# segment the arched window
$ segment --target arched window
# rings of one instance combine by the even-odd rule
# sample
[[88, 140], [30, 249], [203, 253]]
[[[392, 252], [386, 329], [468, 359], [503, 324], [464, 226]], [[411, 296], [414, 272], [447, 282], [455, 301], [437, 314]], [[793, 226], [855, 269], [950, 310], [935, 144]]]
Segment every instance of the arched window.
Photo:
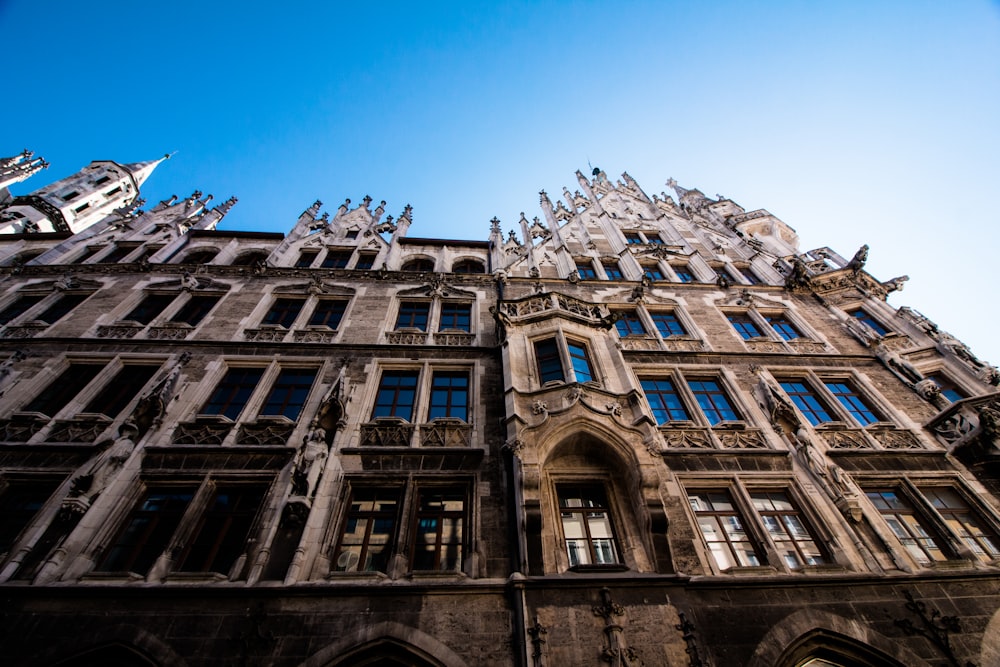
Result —
[[483, 263], [477, 260], [471, 259], [465, 259], [455, 262], [452, 268], [452, 273], [469, 274], [480, 274], [485, 273], [485, 267]]
[[415, 258], [404, 263], [401, 268], [402, 271], [425, 272], [434, 272], [434, 261], [428, 258]]
[[269, 254], [267, 251], [261, 250], [254, 250], [237, 256], [232, 262], [232, 266], [251, 266], [260, 261], [261, 262], [266, 261]]
[[208, 247], [206, 248], [198, 248], [192, 250], [179, 262], [183, 264], [207, 264], [218, 254], [219, 250], [212, 247]]

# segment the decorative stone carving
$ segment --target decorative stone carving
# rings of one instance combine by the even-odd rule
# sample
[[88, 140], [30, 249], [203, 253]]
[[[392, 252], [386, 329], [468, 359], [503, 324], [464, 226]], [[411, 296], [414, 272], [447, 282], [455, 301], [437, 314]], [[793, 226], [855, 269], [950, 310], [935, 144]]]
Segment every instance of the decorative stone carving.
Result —
[[97, 338], [132, 338], [142, 331], [142, 326], [126, 324], [119, 324], [108, 326], [99, 326], [97, 330]]
[[247, 341], [256, 342], [282, 342], [287, 334], [287, 330], [283, 328], [265, 328], [263, 329], [248, 329], [244, 331], [244, 336]]
[[410, 447], [414, 426], [397, 418], [382, 418], [361, 426], [360, 443], [361, 447]]
[[426, 447], [470, 447], [472, 443], [471, 437], [472, 433], [472, 426], [458, 419], [437, 419], [427, 424], [421, 425], [420, 430], [420, 445]]
[[134, 438], [139, 431], [133, 423], [125, 422], [119, 429], [118, 437], [105, 449], [93, 458], [73, 480], [70, 493], [63, 501], [61, 509], [63, 513], [82, 514], [91, 506], [94, 499], [101, 494], [116, 476], [135, 449]]
[[335, 330], [326, 330], [308, 329], [293, 332], [293, 342], [318, 343], [329, 343], [333, 342], [337, 334]]
[[765, 439], [760, 431], [756, 429], [750, 430], [714, 430], [715, 434], [723, 448], [728, 449], [758, 449], [767, 448], [767, 444]]
[[110, 424], [110, 420], [103, 418], [96, 418], [92, 419], [80, 419], [62, 422], [58, 422], [50, 432], [47, 439], [54, 442], [76, 442], [91, 443], [95, 441], [99, 435], [105, 431]]
[[31, 338], [43, 332], [48, 328], [49, 324], [26, 324], [17, 326], [8, 326], [0, 333], [0, 337], [10, 339], [22, 339]]
[[255, 445], [281, 446], [286, 444], [295, 426], [293, 423], [261, 421], [255, 423], [241, 425], [237, 438], [238, 444]]
[[292, 494], [308, 499], [312, 499], [329, 453], [329, 446], [326, 432], [322, 427], [313, 426], [304, 437], [294, 459], [292, 477], [293, 485]]
[[869, 430], [869, 432], [884, 448], [893, 450], [904, 449], [921, 449], [922, 445], [917, 437], [909, 431], [888, 429]]
[[707, 429], [661, 427], [660, 431], [664, 438], [667, 447], [671, 449], [680, 448], [688, 448], [709, 449], [713, 448], [711, 440]]
[[871, 446], [863, 434], [860, 430], [822, 430], [821, 435], [830, 449], [871, 449]]
[[192, 423], [180, 423], [174, 433], [173, 444], [210, 445], [221, 445], [231, 430], [233, 425], [228, 423], [210, 422], [196, 422]]
[[31, 437], [45, 426], [48, 420], [25, 416], [16, 416], [6, 420], [0, 421], [0, 440], [7, 442], [27, 442]]
[[189, 326], [175, 326], [150, 327], [146, 333], [146, 338], [152, 339], [169, 340], [182, 340], [187, 338], [193, 328]]

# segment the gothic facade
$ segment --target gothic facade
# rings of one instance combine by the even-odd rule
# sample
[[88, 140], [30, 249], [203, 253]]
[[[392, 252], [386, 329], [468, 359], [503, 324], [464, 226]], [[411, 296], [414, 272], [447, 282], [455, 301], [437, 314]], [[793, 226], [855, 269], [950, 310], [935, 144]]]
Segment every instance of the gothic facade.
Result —
[[592, 665], [809, 667], [1000, 665], [999, 372], [916, 310], [886, 303], [906, 277], [880, 281], [866, 271], [867, 246], [848, 259], [829, 248], [801, 251], [795, 231], [773, 215], [667, 181], [674, 194], [647, 195], [627, 173], [614, 182], [598, 169], [556, 202], [540, 193], [541, 218], [523, 216], [506, 236], [495, 218], [484, 241], [409, 236], [413, 214], [408, 204], [394, 217], [368, 197], [325, 212], [317, 200], [285, 234], [219, 230], [235, 198], [216, 206], [199, 192], [144, 208], [138, 190], [161, 161], [127, 164], [103, 161], [27, 196], [12, 196], [7, 187], [46, 166], [28, 152], [0, 162], [0, 560], [4, 653], [13, 664], [36, 665]]

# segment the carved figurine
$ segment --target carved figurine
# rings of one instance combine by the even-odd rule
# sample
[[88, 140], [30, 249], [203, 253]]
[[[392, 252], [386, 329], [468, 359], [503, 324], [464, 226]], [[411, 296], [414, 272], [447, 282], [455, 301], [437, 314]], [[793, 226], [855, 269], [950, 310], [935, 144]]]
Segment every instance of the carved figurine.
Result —
[[752, 369], [758, 376], [758, 381], [753, 392], [758, 403], [767, 415], [772, 425], [778, 426], [778, 418], [782, 417], [797, 427], [800, 426], [800, 421], [792, 403], [764, 374], [759, 366]]
[[856, 253], [847, 265], [847, 266], [853, 273], [857, 273], [862, 269], [863, 269], [867, 260], [869, 251], [869, 246], [865, 243]]
[[891, 371], [907, 384], [917, 383], [925, 378], [916, 367], [908, 361], [879, 341], [875, 343], [872, 349], [876, 357]]
[[62, 505], [63, 511], [70, 513], [83, 513], [90, 507], [96, 497], [102, 493], [117, 475], [135, 449], [134, 437], [139, 433], [136, 425], [130, 421], [126, 421], [119, 429], [118, 438], [106, 449], [94, 457], [73, 480], [72, 489]]
[[328, 455], [329, 447], [326, 438], [326, 430], [315, 424], [305, 436], [296, 459], [293, 475], [293, 486], [295, 495], [311, 498], [314, 493]]

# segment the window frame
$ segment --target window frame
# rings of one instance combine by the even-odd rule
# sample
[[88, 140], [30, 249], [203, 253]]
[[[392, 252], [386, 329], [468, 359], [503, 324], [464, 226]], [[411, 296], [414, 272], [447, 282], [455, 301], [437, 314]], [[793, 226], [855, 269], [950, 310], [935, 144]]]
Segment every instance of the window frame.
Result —
[[[602, 376], [593, 356], [591, 344], [582, 338], [565, 334], [562, 329], [530, 339], [533, 368], [541, 386], [553, 384], [572, 384], [599, 383]], [[544, 370], [542, 363], [543, 358], [549, 362], [558, 359], [561, 378], [550, 377], [547, 381], [542, 378], [546, 375], [552, 375], [554, 369]], [[542, 358], [539, 354], [539, 347], [550, 343], [555, 347]], [[580, 368], [585, 363], [588, 372], [581, 373]], [[584, 354], [573, 354], [580, 351]]]
[[[445, 362], [441, 360], [429, 360], [422, 363], [410, 364], [388, 363], [378, 363], [370, 374], [378, 379], [377, 383], [373, 383], [368, 396], [368, 421], [374, 421], [378, 419], [397, 418], [414, 425], [426, 425], [441, 417], [430, 417], [435, 408], [434, 401], [434, 375], [462, 375], [467, 379], [465, 387], [465, 420], [460, 420], [463, 424], [474, 425], [479, 404], [478, 399], [478, 362]], [[383, 379], [386, 373], [414, 375], [415, 381], [411, 388], [413, 394], [409, 418], [391, 414], [377, 414]], [[449, 419], [461, 419], [457, 417], [445, 417]], [[457, 402], [454, 407], [460, 409]]]
[[[606, 482], [599, 480], [554, 481], [554, 492], [553, 496], [559, 517], [560, 540], [562, 545], [562, 552], [566, 558], [571, 571], [591, 569], [612, 566], [617, 568], [625, 564], [619, 543], [618, 532], [615, 525], [620, 523], [614, 513]], [[567, 534], [567, 514], [571, 515], [578, 514], [582, 517], [579, 521], [583, 535], [571, 537]], [[611, 536], [593, 536], [592, 531], [592, 519], [603, 518], [607, 525], [607, 531]], [[595, 505], [567, 505], [563, 503], [568, 499], [603, 501], [603, 505], [599, 504]], [[570, 546], [572, 541], [575, 547], [580, 542], [586, 549], [586, 563], [574, 554], [579, 550]], [[600, 550], [596, 543], [602, 541], [608, 542]], [[600, 556], [602, 552], [612, 558], [608, 560]], [[593, 517], [594, 514], [603, 514], [603, 517]]]
[[[855, 373], [832, 370], [818, 373], [812, 371], [791, 373], [772, 371], [779, 385], [795, 406], [797, 410], [814, 428], [837, 427], [843, 425], [863, 429], [890, 423], [895, 424], [894, 413], [884, 400], [876, 393]], [[814, 424], [794, 396], [785, 389], [784, 383], [803, 383], [831, 419]], [[840, 384], [849, 387], [853, 390], [852, 394], [866, 409], [873, 419], [864, 423], [857, 419], [836, 393], [830, 389], [829, 384]]]
[[574, 270], [579, 280], [596, 280], [599, 278], [592, 259], [586, 258], [580, 259], [574, 260]]
[[[234, 424], [276, 420], [302, 425], [302, 417], [314, 402], [318, 400], [320, 388], [325, 384], [323, 379], [325, 364], [316, 358], [287, 357], [279, 361], [262, 362], [258, 359], [236, 358], [224, 358], [213, 371], [207, 372], [198, 394], [192, 397], [192, 402], [195, 406], [193, 418], [225, 421]], [[291, 420], [287, 417], [262, 413], [274, 386], [284, 369], [316, 369], [313, 381], [303, 401], [296, 420]], [[219, 388], [231, 372], [245, 370], [260, 370], [260, 376], [247, 393], [239, 410], [232, 418], [224, 412], [206, 412], [205, 408], [209, 406]], [[235, 437], [238, 429], [233, 429], [227, 438]], [[228, 406], [234, 401], [231, 397], [224, 405]]]
[[843, 310], [848, 316], [865, 325], [880, 337], [886, 336], [894, 331], [891, 328], [884, 324], [881, 319], [872, 314], [870, 310], [860, 305]]

